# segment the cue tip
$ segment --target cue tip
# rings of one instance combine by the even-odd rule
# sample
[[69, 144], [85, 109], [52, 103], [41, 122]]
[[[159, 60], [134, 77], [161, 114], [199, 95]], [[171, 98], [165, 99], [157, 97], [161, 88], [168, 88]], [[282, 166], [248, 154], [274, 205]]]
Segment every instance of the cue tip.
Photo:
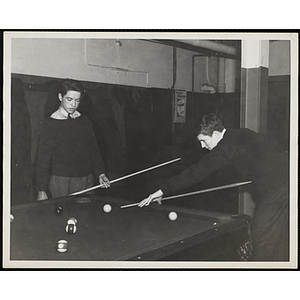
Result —
[[138, 203], [133, 203], [135, 204], [131, 204], [120, 206], [121, 209], [126, 208], [133, 207], [134, 206], [138, 206]]

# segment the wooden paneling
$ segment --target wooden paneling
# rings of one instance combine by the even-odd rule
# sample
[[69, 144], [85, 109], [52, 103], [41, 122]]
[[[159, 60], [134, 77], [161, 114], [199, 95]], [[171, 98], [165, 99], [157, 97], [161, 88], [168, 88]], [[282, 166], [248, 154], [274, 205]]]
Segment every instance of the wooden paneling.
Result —
[[286, 76], [273, 76], [269, 77], [268, 86], [268, 116], [267, 133], [275, 137], [280, 145], [288, 152], [289, 151], [290, 129], [290, 76], [288, 75]]

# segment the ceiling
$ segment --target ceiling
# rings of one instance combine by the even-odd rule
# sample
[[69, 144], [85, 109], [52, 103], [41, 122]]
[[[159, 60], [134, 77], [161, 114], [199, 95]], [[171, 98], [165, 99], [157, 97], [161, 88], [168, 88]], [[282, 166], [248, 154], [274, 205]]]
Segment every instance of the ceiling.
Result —
[[240, 57], [240, 49], [241, 41], [239, 40], [209, 40], [211, 41], [228, 46], [233, 47], [237, 49], [237, 53], [236, 55], [232, 55], [202, 47], [196, 46], [176, 40], [169, 40], [162, 39], [158, 40], [151, 40], [149, 41], [167, 45], [188, 50], [199, 53], [206, 54], [209, 56], [215, 56], [229, 58], [235, 59], [239, 59]]

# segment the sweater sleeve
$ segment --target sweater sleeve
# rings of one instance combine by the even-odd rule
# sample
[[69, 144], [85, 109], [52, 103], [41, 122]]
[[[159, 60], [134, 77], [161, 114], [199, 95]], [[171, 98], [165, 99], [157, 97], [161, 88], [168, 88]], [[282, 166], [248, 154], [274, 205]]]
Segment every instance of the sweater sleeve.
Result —
[[50, 176], [51, 170], [52, 149], [54, 142], [55, 137], [54, 135], [55, 131], [52, 125], [50, 120], [47, 120], [44, 124], [40, 137], [37, 161], [36, 182], [38, 191], [46, 191], [48, 188], [48, 184]]
[[94, 172], [97, 177], [101, 174], [105, 173], [105, 167], [97, 142], [94, 132], [92, 124], [87, 117], [86, 122], [86, 133], [88, 142], [90, 158], [92, 163], [92, 167]]
[[228, 157], [222, 148], [215, 148], [208, 154], [201, 159], [198, 163], [191, 166], [186, 169], [179, 174], [171, 178], [161, 185], [160, 188], [163, 192], [165, 197], [170, 194], [195, 185], [204, 179], [211, 174], [218, 170], [227, 165], [228, 161]]

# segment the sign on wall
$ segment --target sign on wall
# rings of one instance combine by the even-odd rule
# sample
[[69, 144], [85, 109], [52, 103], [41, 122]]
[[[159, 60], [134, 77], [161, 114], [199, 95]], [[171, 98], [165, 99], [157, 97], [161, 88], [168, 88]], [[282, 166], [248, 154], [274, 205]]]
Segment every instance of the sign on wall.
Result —
[[174, 123], [185, 123], [186, 117], [186, 108], [187, 96], [187, 92], [184, 90], [175, 90], [174, 97]]

